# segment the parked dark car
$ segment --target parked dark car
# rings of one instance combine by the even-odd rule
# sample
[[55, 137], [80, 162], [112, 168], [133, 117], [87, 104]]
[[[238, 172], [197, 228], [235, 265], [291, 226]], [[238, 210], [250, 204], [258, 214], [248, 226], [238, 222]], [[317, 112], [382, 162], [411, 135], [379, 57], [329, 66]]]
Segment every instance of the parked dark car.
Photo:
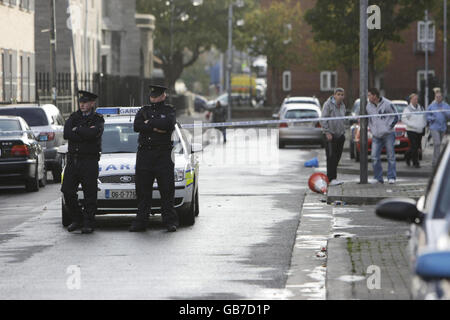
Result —
[[37, 192], [39, 188], [46, 186], [46, 179], [45, 158], [42, 146], [39, 143], [25, 120], [19, 117], [9, 116], [0, 116], [0, 185], [5, 186], [20, 185], [24, 185], [28, 192]]
[[42, 106], [32, 105], [25, 106], [21, 105], [13, 105], [0, 107], [0, 116], [3, 115], [18, 116], [23, 118], [31, 128], [34, 134], [37, 138], [44, 150], [46, 170], [51, 170], [54, 182], [60, 182], [62, 169], [60, 156], [57, 151], [59, 147], [65, 143], [63, 135], [64, 124], [65, 122], [59, 110], [56, 106], [47, 104]]
[[411, 266], [415, 274], [412, 284], [412, 291], [415, 299], [450, 299], [450, 178], [450, 145], [444, 148], [439, 164], [430, 180], [426, 194], [417, 202], [410, 199], [398, 199], [386, 200], [380, 203], [376, 210], [377, 215], [386, 219], [411, 223], [411, 237], [410, 242]]

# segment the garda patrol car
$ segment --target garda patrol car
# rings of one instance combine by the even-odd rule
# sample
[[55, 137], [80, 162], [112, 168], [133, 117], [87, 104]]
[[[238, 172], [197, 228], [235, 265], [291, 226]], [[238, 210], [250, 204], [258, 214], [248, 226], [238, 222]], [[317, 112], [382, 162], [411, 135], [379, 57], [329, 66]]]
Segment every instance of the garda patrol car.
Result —
[[[135, 183], [135, 174], [136, 156], [138, 145], [138, 133], [134, 132], [134, 118], [140, 108], [99, 108], [95, 111], [105, 116], [105, 125], [102, 140], [102, 153], [99, 165], [98, 194], [98, 215], [113, 214], [137, 214], [137, 201]], [[181, 127], [177, 122], [173, 136], [174, 142], [173, 158], [175, 162], [175, 207], [182, 225], [193, 225], [199, 213], [199, 196], [198, 192], [199, 166], [195, 153], [201, 151], [201, 145], [195, 144], [191, 146]], [[155, 180], [151, 214], [161, 213], [161, 197]], [[62, 222], [65, 227], [72, 223], [63, 198], [62, 203]], [[83, 202], [84, 196], [80, 185], [78, 193], [79, 201]], [[58, 151], [64, 156], [67, 152], [67, 144]], [[67, 157], [63, 157], [63, 167]]]

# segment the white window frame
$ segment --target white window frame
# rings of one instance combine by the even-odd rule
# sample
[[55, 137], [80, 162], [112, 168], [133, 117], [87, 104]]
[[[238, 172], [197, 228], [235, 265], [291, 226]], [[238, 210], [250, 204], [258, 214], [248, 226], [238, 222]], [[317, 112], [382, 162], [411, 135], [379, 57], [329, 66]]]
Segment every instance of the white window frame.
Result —
[[[418, 70], [417, 73], [417, 92], [421, 92], [421, 78], [422, 76], [424, 80], [425, 78], [426, 71], [424, 70]], [[428, 73], [430, 75], [435, 76], [435, 71], [433, 70], [429, 70]]]
[[[338, 72], [336, 71], [322, 71], [320, 74], [320, 89], [325, 92], [328, 91], [333, 91], [338, 85]], [[335, 82], [334, 87], [331, 82], [332, 76], [333, 74], [335, 77]], [[323, 79], [324, 79], [324, 76], [326, 76], [325, 84], [323, 80]]]
[[290, 92], [292, 89], [292, 75], [291, 71], [284, 71], [282, 77], [282, 83], [283, 91], [288, 92]]
[[[417, 39], [418, 43], [422, 43], [422, 44], [426, 43], [426, 38], [423, 36], [422, 31], [425, 33], [426, 23], [425, 21], [420, 21], [418, 22], [417, 35]], [[432, 27], [431, 28], [432, 32], [428, 35], [431, 36], [428, 42], [430, 43], [434, 43], [436, 38], [436, 27], [434, 21], [428, 21], [428, 25]]]

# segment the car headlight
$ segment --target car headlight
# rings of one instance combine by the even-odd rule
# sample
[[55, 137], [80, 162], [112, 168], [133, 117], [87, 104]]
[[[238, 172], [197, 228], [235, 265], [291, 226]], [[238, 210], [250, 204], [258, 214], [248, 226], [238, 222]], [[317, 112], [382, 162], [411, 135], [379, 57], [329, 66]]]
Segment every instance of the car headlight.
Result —
[[174, 174], [175, 172], [175, 182], [180, 182], [184, 181], [185, 177], [185, 170], [180, 168], [176, 168]]

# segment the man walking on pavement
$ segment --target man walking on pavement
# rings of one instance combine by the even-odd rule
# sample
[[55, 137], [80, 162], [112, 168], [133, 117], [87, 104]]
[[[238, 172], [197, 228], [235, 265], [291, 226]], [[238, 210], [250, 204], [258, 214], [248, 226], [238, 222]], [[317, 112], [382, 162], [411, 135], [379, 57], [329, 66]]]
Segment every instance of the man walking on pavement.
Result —
[[407, 131], [408, 137], [411, 142], [411, 146], [409, 150], [405, 156], [407, 165], [410, 166], [411, 164], [411, 159], [415, 168], [420, 168], [419, 157], [419, 151], [421, 147], [425, 129], [427, 125], [426, 116], [425, 114], [415, 114], [415, 113], [424, 111], [423, 107], [418, 104], [419, 98], [417, 94], [412, 94], [410, 97], [410, 104], [404, 110], [402, 118], [402, 122], [407, 125]]
[[[67, 165], [65, 169], [62, 187], [65, 203], [72, 219], [72, 224], [68, 227], [68, 231], [71, 232], [81, 229], [83, 234], [89, 234], [93, 232], [95, 227], [95, 216], [97, 209], [98, 176], [99, 172], [99, 168], [98, 163], [100, 159], [101, 147], [101, 141], [104, 128], [104, 121], [103, 116], [94, 111], [97, 95], [84, 91], [79, 91], [80, 110], [72, 114], [67, 121], [64, 128], [64, 139], [68, 140], [68, 146]], [[78, 188], [80, 184], [84, 193], [84, 208], [80, 207], [77, 194]]]
[[[220, 101], [217, 101], [216, 106], [213, 110], [212, 121], [214, 123], [222, 123], [226, 122], [227, 118], [227, 112], [226, 108], [223, 107]], [[225, 126], [218, 129], [222, 132], [224, 140], [224, 143], [227, 143], [226, 130]]]
[[367, 114], [373, 116], [369, 118], [369, 128], [373, 137], [372, 140], [372, 152], [371, 156], [374, 174], [374, 178], [371, 182], [373, 185], [379, 183], [384, 184], [382, 163], [381, 162], [381, 153], [384, 147], [386, 150], [388, 161], [388, 180], [389, 184], [395, 184], [397, 179], [396, 168], [395, 142], [396, 138], [395, 133], [395, 125], [399, 122], [399, 117], [395, 115], [383, 116], [385, 114], [393, 114], [397, 113], [397, 110], [390, 100], [380, 96], [379, 89], [373, 88], [369, 89], [368, 96], [369, 102], [367, 106]]
[[[322, 120], [321, 125], [326, 138], [327, 175], [331, 185], [334, 186], [343, 184], [341, 181], [337, 180], [337, 170], [342, 154], [345, 141], [345, 124], [344, 120]], [[346, 112], [346, 108], [344, 104], [345, 92], [341, 87], [334, 90], [334, 95], [327, 100], [323, 107], [322, 118], [339, 117], [345, 117]]]
[[435, 91], [435, 100], [429, 107], [427, 111], [440, 111], [442, 112], [428, 113], [427, 115], [427, 119], [433, 140], [434, 147], [434, 151], [432, 164], [435, 168], [439, 159], [441, 151], [441, 147], [442, 141], [447, 131], [447, 122], [450, 118], [450, 107], [443, 99], [443, 95], [440, 89], [438, 87]]
[[138, 213], [129, 231], [132, 232], [142, 232], [146, 231], [148, 223], [148, 216], [151, 212], [154, 179], [156, 178], [161, 198], [162, 215], [163, 222], [168, 232], [176, 232], [180, 221], [174, 208], [175, 186], [174, 167], [175, 165], [172, 158], [172, 151], [173, 147], [172, 136], [175, 129], [176, 119], [176, 115], [174, 107], [165, 103], [167, 87], [157, 86], [151, 86], [150, 105], [144, 107], [137, 113], [134, 124], [134, 130], [139, 133], [139, 148], [137, 153], [136, 168], [136, 188], [138, 203]]

